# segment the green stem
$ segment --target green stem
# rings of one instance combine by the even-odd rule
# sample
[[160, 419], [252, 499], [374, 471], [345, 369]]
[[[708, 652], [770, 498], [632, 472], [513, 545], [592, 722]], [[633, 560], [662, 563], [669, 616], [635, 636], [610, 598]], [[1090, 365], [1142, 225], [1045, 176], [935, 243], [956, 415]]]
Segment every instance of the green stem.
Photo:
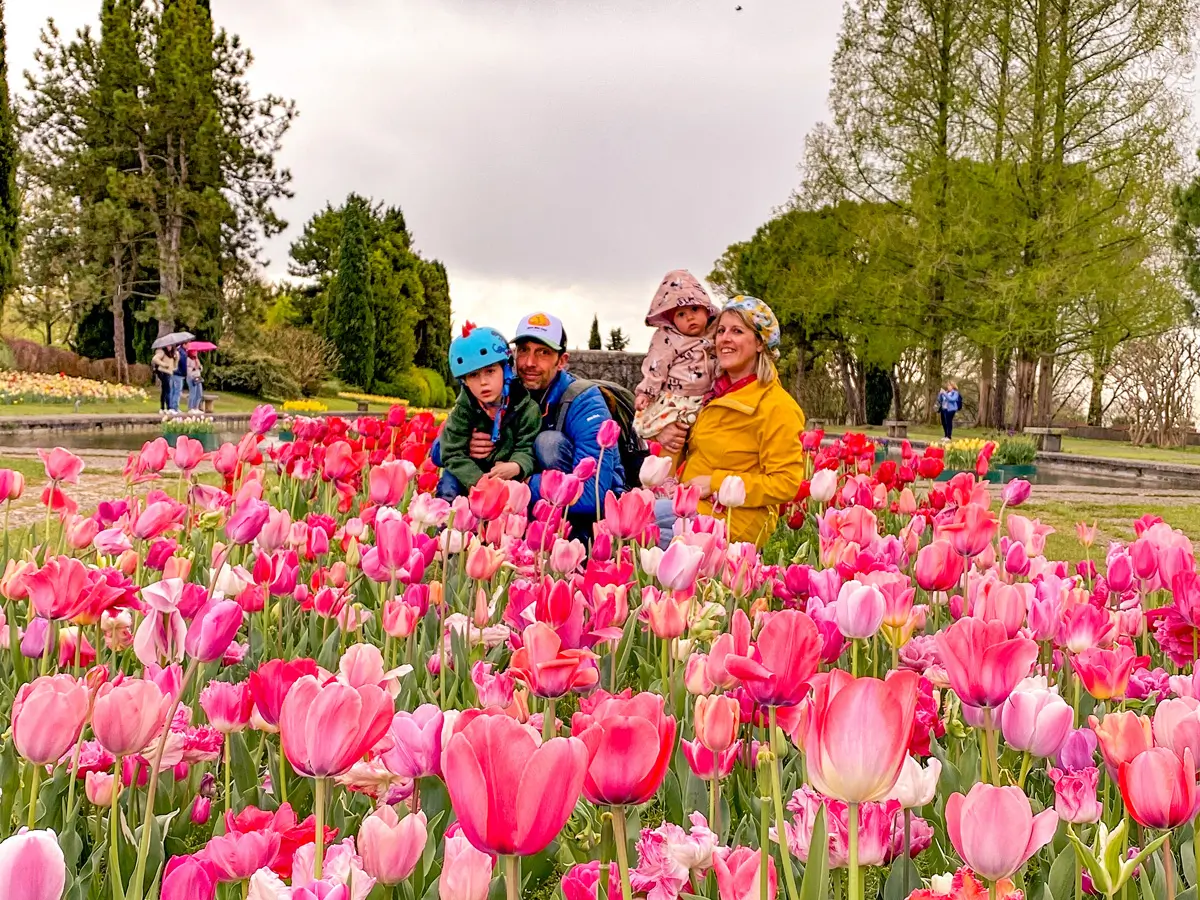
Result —
[[858, 661], [858, 643], [856, 639], [851, 639], [851, 645], [852, 655], [851, 659], [852, 665], [851, 673], [853, 677], [857, 677]]
[[39, 764], [32, 764], [32, 771], [29, 802], [28, 807], [27, 826], [30, 831], [35, 830], [37, 804], [42, 771], [42, 766]]
[[624, 807], [616, 806], [612, 808], [613, 817], [614, 835], [616, 846], [616, 851], [622, 890], [622, 900], [632, 900], [632, 894], [629, 877], [627, 824]]
[[[763, 797], [760, 809], [760, 866], [759, 881], [760, 891], [759, 900], [768, 900], [769, 896], [769, 831], [768, 822], [769, 816], [767, 798]], [[781, 845], [786, 843], [786, 836], [781, 833], [780, 838]]]
[[716, 754], [714, 754], [713, 774], [710, 780], [710, 813], [709, 820], [711, 829], [716, 835], [720, 835], [719, 813], [720, 809], [720, 794], [719, 761]]
[[858, 803], [848, 803], [848, 846], [849, 873], [848, 900], [862, 900], [861, 887], [859, 877], [858, 848], [859, 842], [859, 808]]
[[983, 713], [983, 725], [985, 746], [988, 758], [988, 766], [993, 783], [999, 783], [999, 770], [996, 749], [993, 739], [994, 723], [992, 709], [985, 707]]
[[1166, 900], [1175, 900], [1175, 884], [1174, 861], [1169, 834], [1162, 846], [1163, 861], [1165, 874]]
[[316, 850], [314, 866], [314, 874], [317, 881], [323, 877], [323, 862], [325, 838], [324, 834], [325, 826], [325, 781], [324, 777], [317, 777], [315, 785], [315, 795], [314, 800], [316, 823]]
[[556, 702], [555, 698], [551, 697], [546, 699], [546, 704], [543, 713], [543, 721], [542, 736], [543, 742], [548, 741], [555, 737], [557, 732], [555, 712], [555, 708]]
[[281, 803], [288, 803], [287, 792], [287, 781], [288, 763], [281, 743], [279, 755], [279, 785]]
[[[118, 860], [118, 804], [123, 784], [123, 758], [118, 755], [115, 760], [114, 776], [111, 793], [110, 810], [110, 859]], [[123, 884], [121, 888], [123, 893]]]
[[230, 735], [226, 734], [223, 743], [223, 765], [224, 787], [224, 808], [227, 818], [230, 811], [231, 777], [230, 750]]
[[70, 778], [68, 788], [68, 795], [66, 813], [69, 816], [73, 815], [74, 796], [75, 792], [80, 754], [83, 741], [83, 731], [81, 730], [80, 735], [76, 742], [72, 757], [70, 772]]
[[770, 745], [773, 753], [771, 772], [772, 780], [772, 792], [774, 799], [775, 821], [782, 858], [786, 886], [789, 900], [798, 900], [799, 894], [796, 888], [790, 853], [784, 826], [785, 821], [784, 814], [781, 766], [781, 758], [785, 748], [781, 746], [780, 733], [776, 723], [778, 709], [774, 706], [769, 706]]
[[515, 855], [505, 855], [503, 859], [504, 874], [507, 900], [520, 900], [520, 857]]
[[1024, 751], [1023, 756], [1022, 763], [1019, 775], [1018, 785], [1023, 791], [1025, 783], [1031, 764], [1031, 755], [1029, 751]]

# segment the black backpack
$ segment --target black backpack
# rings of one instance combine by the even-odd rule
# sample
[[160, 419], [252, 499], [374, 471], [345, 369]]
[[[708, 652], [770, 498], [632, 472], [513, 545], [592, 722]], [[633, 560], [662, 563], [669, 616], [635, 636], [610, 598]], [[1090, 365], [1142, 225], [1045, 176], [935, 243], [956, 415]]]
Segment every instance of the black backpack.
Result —
[[627, 489], [640, 486], [640, 469], [649, 452], [644, 441], [636, 434], [633, 424], [636, 411], [634, 394], [627, 388], [609, 381], [578, 378], [566, 388], [560, 402], [555, 427], [557, 431], [562, 432], [571, 403], [584, 392], [593, 387], [598, 388], [605, 401], [611, 416], [619, 424], [621, 435], [618, 446], [625, 478], [624, 485]]

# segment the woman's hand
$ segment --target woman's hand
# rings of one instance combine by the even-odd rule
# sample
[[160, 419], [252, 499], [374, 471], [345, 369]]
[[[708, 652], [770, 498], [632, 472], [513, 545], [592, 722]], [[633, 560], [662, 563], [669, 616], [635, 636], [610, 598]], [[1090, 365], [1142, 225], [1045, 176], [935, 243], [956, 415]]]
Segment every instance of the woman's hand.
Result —
[[677, 423], [672, 423], [664, 428], [657, 437], [660, 444], [671, 454], [677, 454], [682, 451], [686, 442], [688, 431]]
[[709, 498], [712, 494], [711, 476], [705, 475], [697, 476], [688, 480], [687, 484], [699, 487], [702, 498]]

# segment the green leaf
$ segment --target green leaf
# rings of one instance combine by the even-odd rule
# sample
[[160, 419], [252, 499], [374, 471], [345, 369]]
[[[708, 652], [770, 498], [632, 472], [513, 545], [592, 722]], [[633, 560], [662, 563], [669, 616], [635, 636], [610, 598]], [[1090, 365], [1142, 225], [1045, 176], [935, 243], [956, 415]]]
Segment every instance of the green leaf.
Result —
[[[828, 842], [825, 810], [823, 806], [817, 813], [814, 823], [810, 847], [809, 857], [800, 886], [798, 900], [825, 900], [829, 895]], [[780, 840], [787, 839], [781, 833]]]
[[1067, 850], [1058, 854], [1051, 866], [1047, 886], [1054, 900], [1069, 900], [1074, 896], [1075, 884], [1075, 874], [1078, 863], [1078, 859], [1074, 850]]
[[921, 880], [915, 866], [910, 858], [901, 856], [892, 865], [883, 890], [883, 900], [903, 900], [921, 885]]

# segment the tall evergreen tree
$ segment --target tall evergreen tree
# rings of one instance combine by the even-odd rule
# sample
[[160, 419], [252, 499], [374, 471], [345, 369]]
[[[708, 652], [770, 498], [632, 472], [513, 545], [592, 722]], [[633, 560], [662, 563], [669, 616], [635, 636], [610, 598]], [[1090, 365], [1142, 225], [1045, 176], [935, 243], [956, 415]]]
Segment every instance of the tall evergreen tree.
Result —
[[588, 342], [588, 350], [601, 350], [603, 347], [600, 330], [598, 322], [598, 316], [594, 315]]
[[17, 157], [18, 152], [13, 111], [11, 106], [8, 88], [8, 73], [6, 55], [6, 31], [4, 21], [4, 1], [0, 0], [0, 314], [3, 313], [5, 300], [15, 284], [18, 243], [18, 227], [20, 204], [16, 181]]
[[376, 325], [373, 305], [369, 251], [367, 241], [365, 204], [353, 197], [343, 212], [343, 229], [337, 276], [332, 284], [328, 336], [339, 350], [342, 359], [341, 372], [343, 379], [366, 390], [371, 389], [375, 371], [375, 337]]
[[419, 276], [422, 282], [425, 305], [425, 313], [416, 326], [417, 349], [415, 359], [416, 365], [437, 371], [445, 378], [449, 378], [448, 357], [451, 332], [451, 304], [449, 280], [444, 264], [437, 259], [429, 261], [422, 260], [419, 269]]

